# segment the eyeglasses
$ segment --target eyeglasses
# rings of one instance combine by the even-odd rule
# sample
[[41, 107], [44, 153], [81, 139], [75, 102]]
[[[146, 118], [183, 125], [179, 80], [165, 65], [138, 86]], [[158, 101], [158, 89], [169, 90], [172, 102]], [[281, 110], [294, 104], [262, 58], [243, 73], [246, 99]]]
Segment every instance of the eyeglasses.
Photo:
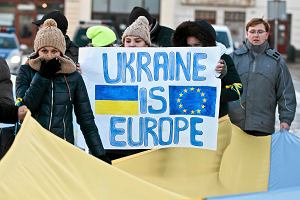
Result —
[[257, 30], [251, 29], [253, 30], [247, 31], [251, 34], [256, 34], [260, 35], [266, 32], [265, 30]]

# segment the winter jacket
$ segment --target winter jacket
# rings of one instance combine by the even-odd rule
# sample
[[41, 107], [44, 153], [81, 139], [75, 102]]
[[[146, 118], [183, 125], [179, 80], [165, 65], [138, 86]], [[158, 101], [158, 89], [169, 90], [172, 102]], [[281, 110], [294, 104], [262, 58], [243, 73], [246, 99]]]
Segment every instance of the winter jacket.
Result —
[[10, 71], [5, 59], [4, 59], [0, 57], [0, 104], [4, 103], [9, 104], [14, 104], [12, 87], [12, 83], [10, 79]]
[[75, 64], [68, 57], [59, 57], [61, 64], [61, 69], [54, 78], [48, 79], [41, 76], [38, 72], [40, 68], [42, 58], [39, 57], [34, 59], [29, 60], [29, 64], [22, 65], [19, 71], [16, 81], [16, 96], [22, 98], [23, 102], [31, 111], [34, 118], [45, 128], [59, 137], [73, 144], [74, 144], [73, 126], [72, 122], [73, 122], [72, 116], [73, 106], [78, 123], [85, 138], [87, 144], [92, 154], [97, 157], [105, 154], [99, 134], [95, 123], [94, 118], [85, 84], [80, 74], [76, 70]]
[[155, 46], [162, 47], [172, 47], [172, 43], [171, 41], [174, 30], [170, 28], [163, 26], [159, 25], [158, 20], [157, 22], [154, 18], [153, 25], [150, 31], [151, 43], [155, 45]]
[[[229, 103], [229, 114], [231, 121], [245, 131], [257, 131], [271, 134], [274, 132], [275, 122], [275, 111], [278, 103], [278, 109], [280, 122], [285, 122], [290, 125], [294, 119], [296, 108], [296, 103], [295, 92], [291, 76], [284, 60], [278, 52], [270, 48], [267, 42], [260, 46], [249, 46], [249, 41], [246, 41], [242, 47], [233, 52], [232, 57], [243, 85], [243, 92], [241, 102], [235, 102]], [[255, 50], [261, 46], [258, 55]]]
[[75, 62], [73, 63], [78, 63], [79, 48], [75, 43], [71, 41], [69, 37], [66, 34], [65, 36], [66, 46], [66, 50], [65, 55], [70, 58]]
[[1, 103], [0, 106], [0, 122], [3, 123], [10, 123], [12, 124], [17, 122], [18, 120], [18, 107], [13, 105], [14, 104], [9, 104]]
[[225, 54], [223, 54], [220, 58], [224, 60], [227, 67], [227, 72], [225, 76], [221, 79], [221, 88], [220, 103], [219, 114], [219, 118], [224, 116], [228, 114], [228, 102], [234, 101], [239, 99], [241, 94], [242, 94], [243, 89], [240, 78], [235, 68], [233, 61], [229, 55]]

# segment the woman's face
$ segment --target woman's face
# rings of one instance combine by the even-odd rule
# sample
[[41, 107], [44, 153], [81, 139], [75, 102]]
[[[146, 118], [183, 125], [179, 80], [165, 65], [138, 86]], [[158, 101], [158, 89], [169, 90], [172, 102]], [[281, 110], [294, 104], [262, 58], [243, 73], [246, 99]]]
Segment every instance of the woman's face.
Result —
[[148, 46], [144, 40], [142, 38], [134, 36], [126, 36], [124, 42], [124, 47], [148, 47]]
[[46, 59], [47, 60], [52, 60], [50, 59], [55, 58], [59, 56], [60, 56], [60, 51], [57, 49], [53, 47], [45, 47], [41, 48], [38, 52], [39, 56], [40, 56]]
[[188, 46], [193, 47], [202, 47], [203, 46], [199, 39], [197, 39], [197, 38], [193, 36], [189, 36], [188, 38], [187, 36], [187, 42]]

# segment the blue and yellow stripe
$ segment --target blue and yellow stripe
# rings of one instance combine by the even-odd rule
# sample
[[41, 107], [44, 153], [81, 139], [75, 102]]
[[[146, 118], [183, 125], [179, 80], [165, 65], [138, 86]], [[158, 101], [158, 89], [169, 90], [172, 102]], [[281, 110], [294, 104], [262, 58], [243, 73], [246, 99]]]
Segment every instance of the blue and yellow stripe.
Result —
[[138, 86], [116, 86], [100, 85], [96, 85], [95, 88], [95, 110], [96, 114], [122, 115], [138, 115]]

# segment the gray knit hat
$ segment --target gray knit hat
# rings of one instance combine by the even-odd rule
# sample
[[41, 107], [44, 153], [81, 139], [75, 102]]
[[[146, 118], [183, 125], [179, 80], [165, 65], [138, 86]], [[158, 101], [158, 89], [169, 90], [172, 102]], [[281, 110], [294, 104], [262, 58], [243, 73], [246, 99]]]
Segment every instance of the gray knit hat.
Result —
[[66, 48], [66, 44], [64, 36], [60, 29], [57, 28], [57, 23], [52, 19], [48, 19], [43, 23], [43, 27], [37, 32], [34, 42], [34, 51], [37, 53], [40, 49], [44, 47], [49, 46], [53, 47], [57, 49], [63, 54], [65, 54]]
[[133, 36], [142, 38], [146, 43], [149, 46], [151, 46], [150, 32], [149, 27], [149, 23], [146, 17], [145, 16], [141, 16], [137, 18], [130, 26], [126, 28], [122, 36], [122, 43], [124, 44], [125, 37], [128, 36]]

